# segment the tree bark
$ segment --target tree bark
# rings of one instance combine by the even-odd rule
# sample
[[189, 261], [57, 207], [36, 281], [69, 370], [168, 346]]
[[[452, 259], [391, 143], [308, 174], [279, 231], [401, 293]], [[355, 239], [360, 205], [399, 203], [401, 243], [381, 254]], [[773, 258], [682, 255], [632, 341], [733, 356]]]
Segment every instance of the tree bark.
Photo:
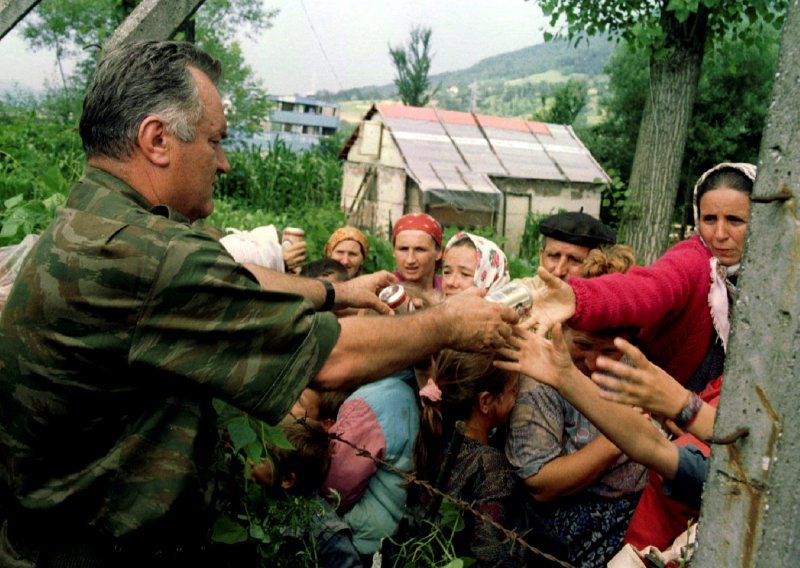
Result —
[[661, 15], [661, 27], [666, 37], [667, 56], [659, 57], [653, 54], [650, 61], [650, 87], [639, 132], [629, 184], [632, 206], [622, 223], [618, 240], [633, 246], [640, 264], [650, 264], [663, 253], [667, 245], [680, 181], [681, 166], [688, 135], [688, 127], [698, 86], [707, 31], [708, 9], [702, 4], [685, 22], [678, 22], [673, 12], [667, 10], [665, 1]]

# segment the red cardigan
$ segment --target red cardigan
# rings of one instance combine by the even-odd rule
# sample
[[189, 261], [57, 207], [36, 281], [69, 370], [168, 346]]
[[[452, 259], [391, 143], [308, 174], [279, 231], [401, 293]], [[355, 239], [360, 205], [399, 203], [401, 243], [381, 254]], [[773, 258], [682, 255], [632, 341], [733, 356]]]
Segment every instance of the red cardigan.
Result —
[[710, 252], [696, 235], [671, 248], [652, 265], [645, 267], [634, 267], [624, 274], [611, 274], [589, 279], [574, 278], [567, 280], [576, 295], [576, 312], [567, 325], [576, 329], [590, 331], [605, 328], [636, 326], [641, 328], [638, 340], [639, 345], [651, 361], [661, 367], [684, 385], [701, 363], [709, 346], [713, 325], [708, 300], [710, 285]]

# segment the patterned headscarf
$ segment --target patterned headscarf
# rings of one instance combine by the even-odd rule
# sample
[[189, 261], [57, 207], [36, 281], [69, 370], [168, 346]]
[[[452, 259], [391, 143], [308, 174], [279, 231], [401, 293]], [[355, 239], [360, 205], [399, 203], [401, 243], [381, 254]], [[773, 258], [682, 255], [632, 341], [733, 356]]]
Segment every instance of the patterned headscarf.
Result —
[[431, 235], [439, 248], [442, 244], [442, 228], [440, 223], [433, 217], [425, 213], [419, 213], [415, 214], [406, 214], [397, 221], [394, 226], [392, 236], [392, 240], [393, 246], [398, 233], [407, 230], [421, 230]]
[[345, 226], [334, 231], [326, 243], [324, 249], [324, 257], [330, 258], [334, 250], [339, 243], [346, 240], [351, 240], [355, 241], [360, 245], [363, 257], [367, 258], [369, 249], [366, 237], [359, 229], [351, 226]]
[[[710, 275], [711, 283], [708, 297], [708, 301], [715, 329], [726, 351], [730, 328], [730, 309], [736, 289], [729, 277], [736, 274], [740, 268], [740, 263], [730, 266], [723, 266], [713, 254], [710, 260]], [[700, 220], [697, 196], [700, 186], [714, 173], [723, 169], [733, 169], [741, 173], [753, 182], [755, 180], [757, 169], [755, 165], [747, 163], [726, 163], [718, 164], [701, 175], [694, 187], [692, 200], [695, 224], [695, 231], [705, 246], [710, 249], [707, 243], [703, 240], [699, 230]]]
[[507, 258], [497, 244], [483, 237], [461, 231], [452, 237], [448, 242], [445, 248], [444, 256], [452, 246], [465, 239], [469, 239], [476, 248], [476, 267], [474, 277], [474, 286], [491, 292], [500, 288], [510, 281]]

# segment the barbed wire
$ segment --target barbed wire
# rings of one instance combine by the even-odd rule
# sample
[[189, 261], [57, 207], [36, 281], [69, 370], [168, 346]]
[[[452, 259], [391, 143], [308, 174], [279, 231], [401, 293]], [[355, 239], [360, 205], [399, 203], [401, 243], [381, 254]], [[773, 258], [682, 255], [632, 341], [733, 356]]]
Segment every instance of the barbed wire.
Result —
[[[360, 447], [338, 434], [331, 432], [327, 432], [329, 439], [338, 441], [355, 450], [358, 456], [368, 458], [378, 465], [385, 468], [399, 476], [407, 484], [414, 484], [424, 489], [430, 494], [446, 499], [454, 504], [459, 508], [467, 511], [482, 521], [488, 523], [502, 533], [507, 540], [522, 547], [536, 555], [544, 558], [565, 568], [575, 568], [574, 566], [540, 550], [527, 542], [519, 533], [507, 528], [482, 512], [474, 508], [472, 504], [459, 498], [440, 490], [427, 481], [419, 479], [415, 476], [398, 468], [392, 464], [375, 456], [366, 448]], [[307, 419], [294, 417], [297, 422], [308, 428]]]

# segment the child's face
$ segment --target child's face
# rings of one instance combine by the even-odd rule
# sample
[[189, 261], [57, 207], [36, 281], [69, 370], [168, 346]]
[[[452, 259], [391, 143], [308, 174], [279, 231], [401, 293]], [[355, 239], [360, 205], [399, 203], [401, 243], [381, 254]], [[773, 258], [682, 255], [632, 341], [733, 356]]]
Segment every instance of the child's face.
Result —
[[319, 393], [311, 389], [306, 388], [302, 392], [299, 398], [290, 410], [290, 414], [297, 419], [310, 418], [308, 419], [319, 420], [319, 413], [320, 397]]
[[623, 355], [616, 347], [613, 342], [614, 338], [598, 333], [592, 333], [565, 328], [565, 334], [566, 342], [572, 359], [576, 367], [584, 374], [588, 376], [597, 369], [596, 362], [598, 356], [602, 355], [618, 361]]
[[469, 288], [474, 287], [474, 276], [477, 265], [476, 256], [476, 250], [472, 247], [464, 245], [465, 246], [454, 246], [448, 249], [444, 257], [443, 266], [443, 286], [445, 295], [449, 297]]
[[253, 479], [260, 484], [269, 487], [273, 487], [275, 480], [275, 466], [273, 460], [268, 456], [257, 465], [253, 465], [251, 474]]
[[519, 375], [515, 373], [514, 377], [507, 380], [503, 391], [495, 396], [495, 422], [494, 426], [498, 426], [507, 422], [514, 407], [519, 393]]

